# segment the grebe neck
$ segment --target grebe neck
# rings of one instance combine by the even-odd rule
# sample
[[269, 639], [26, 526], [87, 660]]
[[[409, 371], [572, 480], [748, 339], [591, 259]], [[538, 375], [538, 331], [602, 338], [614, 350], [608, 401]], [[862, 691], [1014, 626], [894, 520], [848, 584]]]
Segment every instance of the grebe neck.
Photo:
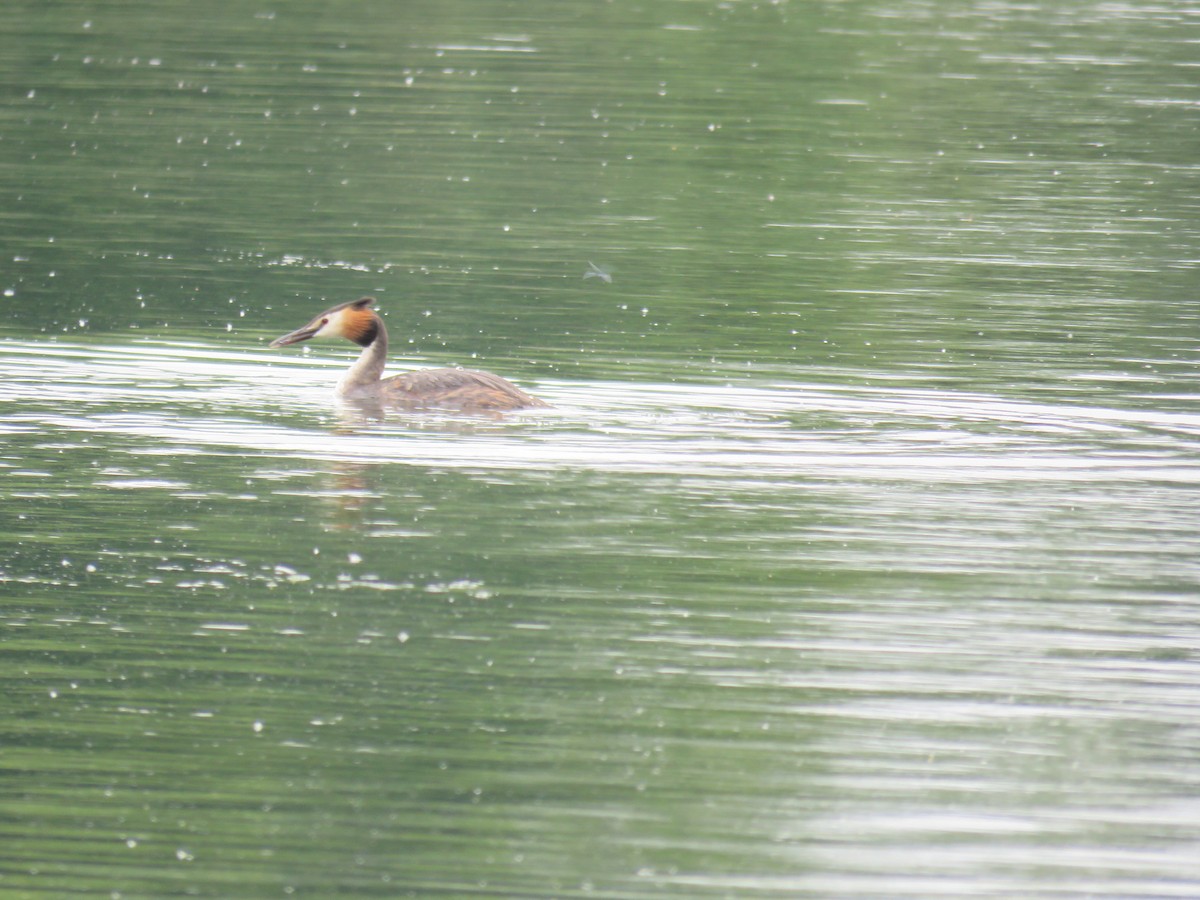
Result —
[[387, 334], [383, 322], [378, 316], [374, 316], [374, 328], [368, 332], [369, 342], [365, 344], [359, 357], [346, 372], [338, 383], [337, 394], [345, 395], [377, 385], [380, 381], [385, 366], [388, 346]]

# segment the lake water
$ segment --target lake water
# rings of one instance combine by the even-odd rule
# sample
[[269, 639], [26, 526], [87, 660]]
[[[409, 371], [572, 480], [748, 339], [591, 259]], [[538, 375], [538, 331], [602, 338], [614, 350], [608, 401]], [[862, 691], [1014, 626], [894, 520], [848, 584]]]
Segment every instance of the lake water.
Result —
[[[0, 685], [0, 894], [16, 897], [1200, 897], [1200, 321], [1194, 292], [1200, 249], [1196, 8], [1188, 4], [521, 2], [214, 4], [203, 15], [175, 3], [18, 3], [0, 40]], [[394, 368], [463, 364], [504, 374], [555, 407], [497, 418], [363, 413], [331, 396], [351, 346], [265, 347], [327, 305], [374, 293], [391, 330]]]

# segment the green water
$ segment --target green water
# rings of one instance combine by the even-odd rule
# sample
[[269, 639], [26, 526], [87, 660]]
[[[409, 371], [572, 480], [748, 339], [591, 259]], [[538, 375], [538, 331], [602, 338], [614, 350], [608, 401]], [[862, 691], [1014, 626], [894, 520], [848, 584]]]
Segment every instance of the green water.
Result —
[[[1200, 250], [1195, 11], [1189, 4], [448, 2], [426, 3], [16, 4], [0, 37], [0, 895], [16, 897], [501, 896], [524, 897], [1186, 897], [1200, 895], [1200, 658], [1200, 426], [1195, 266]], [[331, 397], [350, 346], [265, 347], [329, 304], [374, 293], [392, 334], [394, 367], [467, 364], [509, 377], [555, 406], [502, 419], [362, 414]]]

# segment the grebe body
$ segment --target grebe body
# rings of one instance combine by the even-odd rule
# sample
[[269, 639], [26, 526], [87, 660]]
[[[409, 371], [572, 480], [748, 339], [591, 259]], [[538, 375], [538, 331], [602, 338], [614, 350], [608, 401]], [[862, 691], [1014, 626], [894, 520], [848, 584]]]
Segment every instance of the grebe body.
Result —
[[409, 409], [437, 408], [485, 412], [549, 407], [547, 403], [527, 394], [506, 380], [491, 373], [454, 368], [419, 370], [382, 379], [387, 353], [387, 332], [382, 320], [371, 307], [375, 302], [374, 297], [364, 297], [326, 309], [304, 326], [272, 341], [269, 347], [276, 348], [320, 337], [341, 337], [354, 342], [363, 348], [359, 357], [337, 384], [336, 392], [340, 397], [370, 399]]

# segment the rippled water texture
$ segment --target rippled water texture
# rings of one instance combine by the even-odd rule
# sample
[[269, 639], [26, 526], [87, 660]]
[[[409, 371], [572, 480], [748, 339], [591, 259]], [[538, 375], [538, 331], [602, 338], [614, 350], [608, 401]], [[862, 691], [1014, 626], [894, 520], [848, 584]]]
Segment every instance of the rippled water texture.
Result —
[[[1199, 258], [1195, 9], [1114, 4], [441, 2], [292, 4], [271, 10], [232, 5], [17, 4], [0, 49], [0, 697], [0, 893], [6, 896], [753, 897], [1192, 897], [1200, 895], [1200, 419], [1194, 265]], [[331, 396], [351, 346], [266, 347], [326, 305], [373, 293], [392, 336], [392, 368], [461, 365], [498, 372], [554, 406], [493, 418], [345, 406]]]

